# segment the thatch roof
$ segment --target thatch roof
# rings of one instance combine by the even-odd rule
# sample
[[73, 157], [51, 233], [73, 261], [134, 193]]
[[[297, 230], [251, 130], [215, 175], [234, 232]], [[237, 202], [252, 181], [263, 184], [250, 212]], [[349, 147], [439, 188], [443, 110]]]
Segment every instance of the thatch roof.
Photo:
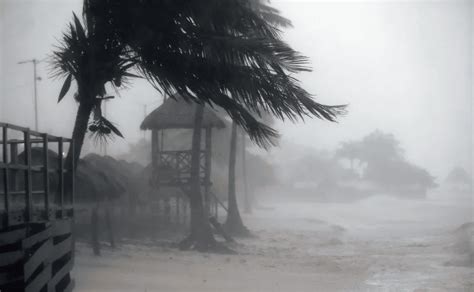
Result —
[[[153, 129], [192, 129], [194, 124], [195, 103], [186, 101], [179, 94], [175, 94], [169, 98], [161, 105], [147, 116], [142, 123], [140, 127], [142, 130]], [[220, 119], [212, 109], [205, 107], [204, 112], [202, 126], [204, 128], [224, 128], [225, 126], [224, 122]]]
[[121, 173], [116, 165], [118, 164], [113, 158], [100, 156], [96, 154], [89, 154], [79, 161], [76, 172], [76, 199], [83, 202], [88, 201], [101, 201], [106, 198], [113, 199], [120, 197], [126, 191], [128, 184], [127, 178], [125, 174]]

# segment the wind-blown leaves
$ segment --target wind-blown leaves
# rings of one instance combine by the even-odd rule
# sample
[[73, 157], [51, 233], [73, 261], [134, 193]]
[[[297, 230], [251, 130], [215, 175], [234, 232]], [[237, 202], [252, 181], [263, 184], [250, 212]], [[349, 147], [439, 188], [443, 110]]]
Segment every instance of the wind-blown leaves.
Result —
[[75, 26], [75, 28], [77, 35], [79, 41], [81, 42], [85, 42], [86, 40], [86, 35], [83, 27], [80, 21], [75, 13], [73, 13], [74, 22]]
[[264, 4], [260, 1], [256, 0], [254, 6], [255, 4], [255, 8], [263, 19], [269, 23], [270, 23], [277, 26], [284, 27], [292, 27], [292, 24], [290, 20], [282, 16], [281, 15], [279, 10], [272, 7], [266, 4]]
[[71, 86], [72, 78], [72, 74], [69, 74], [64, 83], [61, 89], [58, 100], [58, 103], [62, 100], [69, 90], [70, 86]]
[[124, 137], [120, 131], [108, 120], [107, 119], [103, 119], [104, 125], [108, 128], [116, 135], [122, 138], [124, 138]]
[[266, 149], [267, 149], [271, 146], [275, 146], [279, 135], [277, 131], [266, 125], [260, 122], [246, 109], [240, 104], [236, 102], [231, 98], [225, 95], [221, 95], [219, 99], [215, 99], [216, 104], [226, 110], [226, 111], [232, 119], [234, 121], [255, 141], [255, 143]]
[[259, 0], [207, 0], [199, 1], [177, 0], [85, 0], [83, 13], [86, 25], [82, 26], [76, 15], [69, 32], [64, 35], [61, 47], [54, 54], [56, 75], [65, 77], [72, 74], [77, 83], [80, 102], [97, 103], [96, 98], [105, 94], [104, 83], [111, 82], [119, 88], [127, 78], [145, 77], [154, 87], [170, 95], [175, 92], [201, 103], [223, 107], [240, 126], [248, 132], [251, 138], [261, 146], [269, 146], [277, 132], [258, 121], [251, 114], [269, 113], [280, 119], [294, 120], [311, 117], [334, 121], [344, 110], [345, 106], [327, 106], [316, 102], [311, 95], [302, 88], [292, 74], [310, 70], [307, 58], [294, 50], [281, 39], [279, 27], [291, 26], [291, 22], [280, 15], [276, 9]]
[[101, 143], [107, 142], [108, 139], [114, 137], [110, 135], [113, 133], [117, 136], [124, 138], [124, 137], [114, 124], [102, 116], [100, 116], [92, 122], [90, 124], [88, 128], [91, 133], [92, 138], [93, 137], [96, 142]]

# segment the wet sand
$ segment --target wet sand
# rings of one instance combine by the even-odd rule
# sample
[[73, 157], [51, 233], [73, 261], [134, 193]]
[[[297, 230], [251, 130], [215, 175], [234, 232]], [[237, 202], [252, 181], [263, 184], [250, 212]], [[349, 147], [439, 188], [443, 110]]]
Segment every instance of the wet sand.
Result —
[[319, 203], [308, 201], [291, 203], [284, 199], [262, 200], [263, 208], [255, 210], [251, 215], [244, 215], [245, 223], [257, 237], [241, 239], [232, 248], [239, 253], [235, 255], [221, 255], [177, 250], [159, 242], [151, 241], [139, 244], [124, 241], [117, 250], [104, 249], [102, 257], [92, 257], [90, 248], [84, 243], [78, 243], [74, 275], [77, 291], [291, 291], [474, 291], [474, 281], [472, 263], [472, 224], [459, 228], [463, 223], [472, 221], [472, 199], [466, 195], [453, 196], [435, 192], [428, 200], [402, 200], [388, 197], [370, 198], [356, 203], [344, 204]]

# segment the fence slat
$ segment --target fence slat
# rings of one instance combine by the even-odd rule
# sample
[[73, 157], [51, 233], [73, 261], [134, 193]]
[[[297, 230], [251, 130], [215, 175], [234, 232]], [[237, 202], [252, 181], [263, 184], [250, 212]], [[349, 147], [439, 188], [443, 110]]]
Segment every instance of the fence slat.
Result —
[[32, 180], [31, 163], [32, 165], [30, 135], [30, 134], [29, 130], [28, 130], [24, 132], [24, 138], [25, 144], [24, 142], [25, 152], [25, 165], [27, 165], [27, 169], [25, 174], [26, 190], [26, 221], [29, 222], [33, 220], [33, 208], [32, 185]]
[[[75, 168], [74, 159], [71, 159], [71, 165], [69, 165], [70, 169], [69, 170], [70, 180], [69, 180], [71, 184], [70, 188], [70, 202], [71, 206], [74, 206], [75, 192]], [[71, 157], [73, 157], [75, 156], [75, 152], [74, 143], [70, 142], [69, 145], [71, 146], [69, 146], [71, 150]]]
[[62, 219], [64, 220], [60, 220], [54, 221], [53, 226], [53, 237], [59, 236], [71, 233], [72, 231], [72, 220], [70, 219]]
[[[69, 259], [66, 264], [63, 265], [52, 277], [48, 284], [50, 287], [51, 288], [55, 289], [55, 287], [58, 283], [60, 281], [66, 276], [67, 276], [72, 269], [73, 267], [73, 263], [72, 259]], [[56, 290], [51, 290], [54, 291]]]
[[51, 261], [50, 258], [53, 250], [52, 247], [53, 247], [51, 238], [42, 244], [25, 263], [24, 266], [24, 278], [27, 282], [33, 273], [41, 264], [46, 262], [46, 264]]
[[29, 283], [25, 289], [25, 292], [35, 292], [39, 291], [47, 285], [48, 281], [51, 277], [52, 272], [52, 268], [51, 265], [47, 265], [40, 273], [40, 274], [36, 276], [34, 280]]
[[59, 167], [59, 189], [58, 191], [60, 196], [59, 198], [59, 202], [61, 213], [61, 217], [65, 216], [64, 215], [64, 173], [63, 152], [63, 139], [59, 137], [58, 147]]
[[26, 228], [22, 227], [23, 228], [1, 232], [0, 233], [0, 246], [12, 244], [22, 240], [26, 235]]
[[45, 215], [45, 220], [49, 220], [49, 212], [50, 206], [49, 197], [50, 193], [49, 178], [49, 160], [48, 135], [44, 133], [43, 138], [43, 168], [44, 198], [45, 212], [44, 217]]
[[57, 243], [54, 247], [54, 253], [51, 258], [52, 260], [53, 261], [54, 261], [60, 258], [69, 252], [71, 252], [73, 249], [73, 245], [72, 236], [70, 236], [68, 237], [59, 243]]
[[[0, 279], [0, 290], [14, 288], [23, 291], [44, 291], [46, 286], [49, 291], [72, 291], [74, 283], [69, 273], [73, 267], [74, 259], [74, 239], [72, 235], [74, 183], [74, 165], [69, 162], [66, 166], [63, 154], [64, 148], [64, 143], [68, 143], [70, 151], [74, 152], [73, 140], [53, 136], [8, 124], [0, 123], [1, 132], [0, 139], [0, 179], [3, 183], [0, 192], [3, 196], [2, 200], [5, 206], [0, 212]], [[58, 143], [58, 159], [54, 163], [50, 163], [49, 147], [52, 143]], [[54, 172], [58, 177], [58, 194], [53, 199], [50, 179]], [[50, 211], [54, 204], [60, 205], [61, 212], [57, 216], [65, 219], [51, 221]], [[25, 202], [21, 207], [12, 209], [12, 200], [16, 203], [18, 198]], [[36, 174], [45, 185], [35, 190]], [[18, 131], [21, 138], [16, 140], [12, 139], [12, 131]], [[39, 205], [35, 205], [36, 198], [40, 199]], [[18, 155], [19, 150], [23, 153]]]
[[45, 240], [50, 237], [52, 233], [51, 229], [52, 229], [50, 225], [45, 224], [43, 229], [40, 231], [34, 234], [23, 240], [22, 245], [23, 248], [29, 248], [38, 243]]
[[7, 141], [8, 141], [8, 131], [7, 127], [3, 127], [2, 133], [3, 147], [3, 158], [4, 168], [3, 172], [4, 192], [4, 198], [5, 216], [5, 220], [4, 224], [8, 227], [9, 225], [9, 221], [10, 203], [9, 188], [10, 190], [9, 183], [10, 181], [9, 176], [8, 155]]

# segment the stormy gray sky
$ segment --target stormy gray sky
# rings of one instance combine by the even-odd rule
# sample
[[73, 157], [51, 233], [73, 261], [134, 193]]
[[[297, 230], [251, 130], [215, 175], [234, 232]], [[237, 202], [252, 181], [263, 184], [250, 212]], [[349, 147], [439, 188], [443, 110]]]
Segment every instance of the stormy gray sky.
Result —
[[[285, 38], [295, 48], [310, 57], [314, 71], [299, 76], [305, 88], [316, 95], [319, 101], [330, 104], [350, 104], [348, 115], [337, 124], [331, 124], [317, 120], [307, 120], [304, 124], [278, 123], [282, 136], [294, 143], [316, 148], [334, 147], [343, 140], [357, 139], [376, 129], [393, 133], [400, 139], [408, 158], [442, 177], [454, 164], [470, 168], [472, 140], [472, 1], [367, 1], [282, 1], [272, 1], [294, 23], [294, 28], [286, 31]], [[0, 0], [0, 120], [33, 127], [33, 86], [31, 65], [17, 65], [18, 61], [34, 58], [43, 59], [50, 53], [72, 15], [72, 10], [80, 14], [81, 0]], [[149, 111], [162, 99], [145, 81], [135, 81], [131, 89], [121, 91], [121, 96], [108, 105], [108, 116], [119, 125], [126, 137], [126, 141], [117, 140], [110, 147], [111, 152], [118, 153], [127, 149], [126, 142], [132, 142], [142, 137], [138, 127], [143, 117], [143, 104], [150, 104]], [[39, 130], [66, 136], [70, 135], [76, 107], [70, 94], [59, 106], [56, 101], [62, 82], [48, 78], [48, 66], [46, 62], [39, 64], [38, 71], [43, 80], [39, 82], [40, 115]]]

